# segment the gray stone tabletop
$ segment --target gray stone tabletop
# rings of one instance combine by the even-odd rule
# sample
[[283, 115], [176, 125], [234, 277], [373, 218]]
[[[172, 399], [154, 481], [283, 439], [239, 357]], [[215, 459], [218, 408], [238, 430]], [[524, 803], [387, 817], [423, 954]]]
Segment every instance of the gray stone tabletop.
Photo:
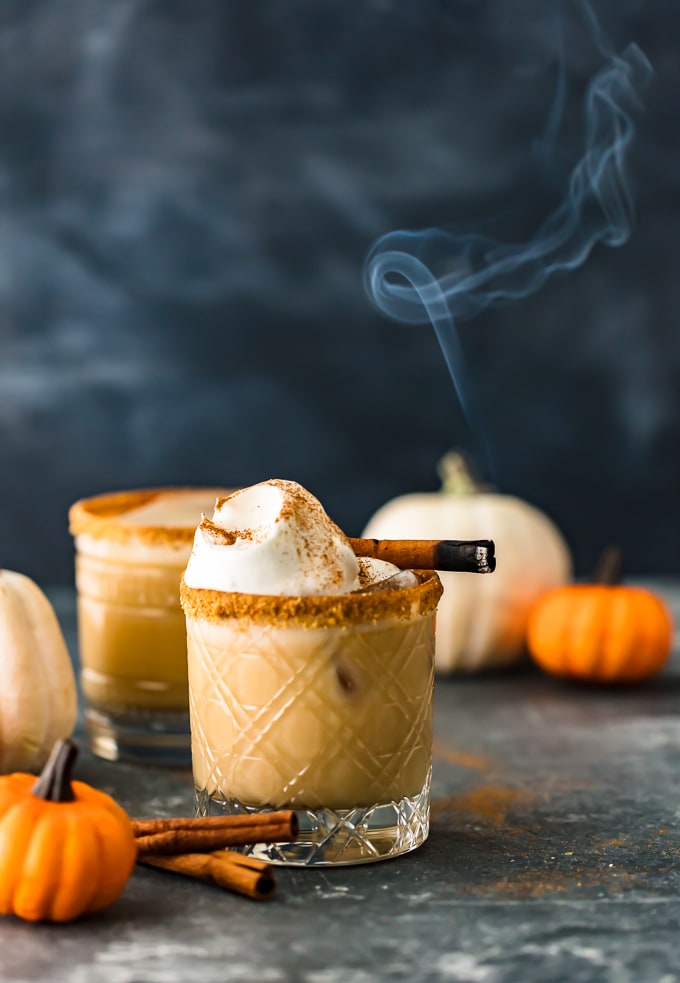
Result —
[[[50, 980], [71, 983], [228, 983], [301, 981], [305, 983], [361, 983], [390, 980], [502, 983], [614, 981], [618, 983], [673, 983], [680, 980], [680, 876], [678, 867], [680, 774], [680, 655], [676, 652], [664, 673], [647, 686], [623, 691], [572, 686], [525, 668], [492, 677], [436, 681], [432, 827], [428, 843], [407, 857], [371, 865], [319, 870], [277, 869], [277, 898], [262, 904], [161, 871], [138, 867], [118, 902], [104, 913], [64, 926], [32, 925], [5, 918], [0, 924], [0, 978], [7, 981]], [[192, 811], [192, 786], [190, 772], [103, 762], [82, 751], [77, 776], [110, 792], [131, 814], [182, 815]], [[68, 592], [53, 595], [70, 646], [75, 646], [73, 599]], [[657, 584], [677, 612], [680, 607], [680, 585]]]

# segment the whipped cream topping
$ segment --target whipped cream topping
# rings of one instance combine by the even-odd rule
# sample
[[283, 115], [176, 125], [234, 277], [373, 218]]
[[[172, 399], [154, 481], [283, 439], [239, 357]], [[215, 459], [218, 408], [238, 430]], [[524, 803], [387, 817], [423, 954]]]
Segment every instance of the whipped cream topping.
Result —
[[217, 501], [212, 517], [203, 516], [195, 533], [193, 549], [183, 578], [188, 587], [258, 594], [298, 596], [341, 594], [364, 588], [367, 582], [389, 576], [399, 568], [381, 561], [367, 573], [356, 557], [346, 536], [330, 518], [316, 498], [297, 482], [272, 479], [237, 491]]

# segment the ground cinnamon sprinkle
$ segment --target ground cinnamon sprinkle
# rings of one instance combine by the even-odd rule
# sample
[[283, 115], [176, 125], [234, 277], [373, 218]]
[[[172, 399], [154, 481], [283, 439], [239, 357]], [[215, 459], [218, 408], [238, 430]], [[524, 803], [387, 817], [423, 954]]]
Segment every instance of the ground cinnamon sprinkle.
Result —
[[383, 592], [315, 596], [296, 596], [258, 595], [188, 587], [182, 578], [180, 590], [181, 605], [186, 615], [194, 620], [220, 624], [226, 620], [237, 621], [245, 625], [258, 624], [276, 625], [280, 627], [299, 626], [309, 628], [340, 627], [344, 624], [373, 623], [385, 620], [409, 620], [417, 616], [425, 616], [434, 612], [443, 590], [440, 579], [434, 571], [414, 571], [419, 581], [417, 585]]
[[[292, 521], [301, 541], [297, 549], [299, 557], [306, 563], [313, 560], [328, 573], [328, 569], [337, 570], [333, 578], [339, 589], [343, 579], [342, 562], [339, 563], [341, 546], [345, 541], [344, 533], [330, 518], [321, 504], [309, 491], [301, 486], [296, 487], [295, 495], [286, 494], [288, 483], [279, 479], [272, 479], [266, 483], [278, 488], [282, 494], [281, 510], [275, 522]], [[315, 554], [314, 550], [318, 541], [318, 530], [325, 527], [329, 530], [329, 548], [322, 554]]]
[[210, 537], [215, 543], [220, 545], [231, 546], [235, 544], [237, 540], [254, 540], [254, 535], [253, 530], [246, 529], [238, 530], [229, 530], [214, 522], [206, 516], [203, 516], [200, 523], [200, 528], [208, 532]]

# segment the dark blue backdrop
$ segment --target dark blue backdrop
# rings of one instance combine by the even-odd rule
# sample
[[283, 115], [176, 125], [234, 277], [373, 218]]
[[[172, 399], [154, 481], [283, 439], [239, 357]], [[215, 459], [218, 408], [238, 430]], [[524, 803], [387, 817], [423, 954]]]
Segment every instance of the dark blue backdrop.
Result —
[[[584, 572], [605, 542], [622, 542], [632, 573], [680, 573], [680, 395], [677, 51], [680, 14], [673, 0], [595, 3], [603, 33], [616, 51], [637, 42], [655, 69], [638, 106], [629, 106], [636, 133], [628, 158], [628, 177], [638, 216], [630, 240], [619, 249], [598, 245], [581, 268], [547, 282], [538, 293], [459, 325], [471, 419], [463, 416], [432, 328], [389, 322], [372, 308], [362, 287], [362, 264], [374, 240], [393, 229], [435, 226], [488, 231], [512, 241], [527, 240], [559, 201], [584, 141], [583, 97], [589, 78], [603, 64], [581, 4], [548, 0], [264, 0], [254, 5], [218, 0], [4, 0], [0, 16], [0, 562], [48, 583], [72, 579], [66, 511], [73, 498], [113, 488], [168, 483], [249, 483], [272, 476], [296, 478], [316, 493], [348, 533], [357, 534], [374, 509], [396, 493], [437, 487], [436, 460], [453, 445], [473, 452], [498, 488], [527, 498], [547, 510], [562, 527]], [[553, 149], [546, 135], [561, 57], [567, 85], [562, 129]]]

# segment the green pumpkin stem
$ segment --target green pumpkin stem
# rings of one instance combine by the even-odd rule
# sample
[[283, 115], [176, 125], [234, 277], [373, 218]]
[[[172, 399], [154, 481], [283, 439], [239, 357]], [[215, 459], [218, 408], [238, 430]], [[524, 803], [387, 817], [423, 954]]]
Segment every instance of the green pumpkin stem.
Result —
[[603, 585], [614, 586], [620, 584], [622, 579], [623, 561], [623, 557], [622, 550], [618, 547], [614, 546], [610, 546], [603, 551], [598, 561], [593, 578], [594, 582]]
[[461, 495], [468, 494], [473, 494], [481, 490], [481, 485], [476, 479], [470, 462], [461, 451], [450, 451], [444, 455], [438, 464], [437, 470], [442, 482], [442, 491], [447, 494]]
[[44, 767], [37, 781], [31, 790], [32, 794], [45, 800], [55, 802], [70, 802], [75, 798], [71, 783], [71, 775], [78, 753], [78, 746], [71, 739], [64, 739], [56, 742]]

